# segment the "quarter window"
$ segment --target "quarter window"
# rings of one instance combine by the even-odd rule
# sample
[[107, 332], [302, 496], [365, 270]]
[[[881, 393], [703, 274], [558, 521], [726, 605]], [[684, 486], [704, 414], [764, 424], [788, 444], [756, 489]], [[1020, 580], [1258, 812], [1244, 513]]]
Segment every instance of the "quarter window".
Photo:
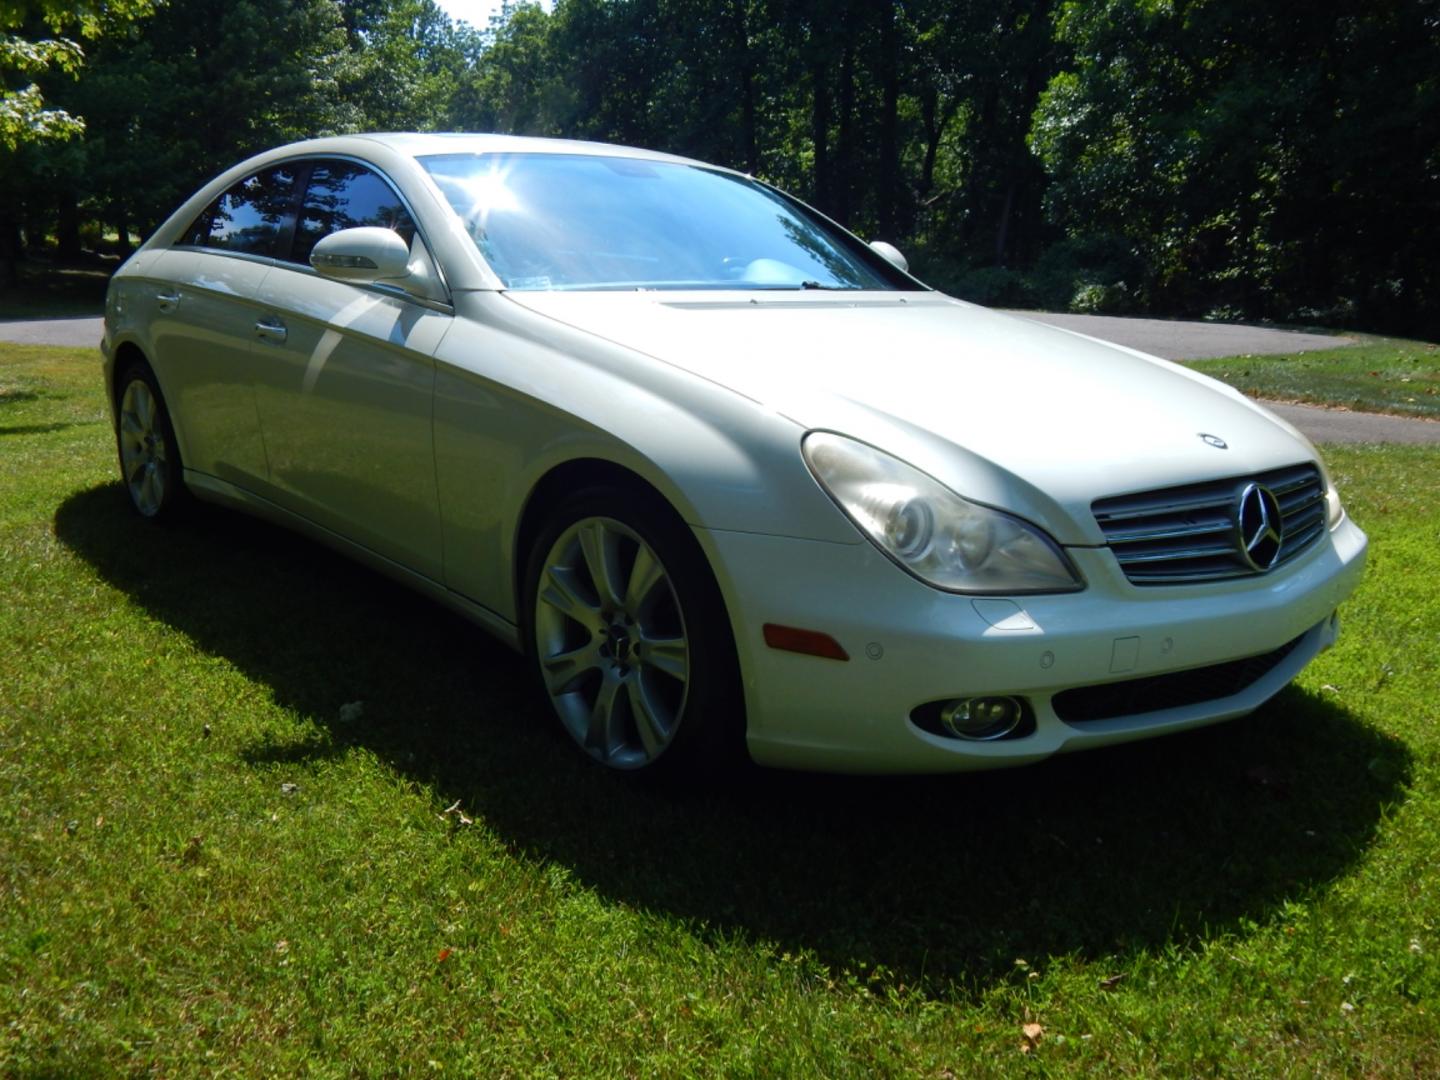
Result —
[[211, 204], [186, 234], [184, 242], [200, 246], [264, 256], [274, 256], [279, 238], [288, 231], [297, 192], [297, 176], [294, 167], [282, 166], [249, 177], [234, 185]]
[[409, 245], [413, 241], [415, 225], [399, 198], [386, 182], [369, 169], [354, 163], [342, 161], [318, 161], [312, 169], [299, 215], [291, 260], [307, 265], [311, 251], [319, 240], [332, 232], [353, 227], [375, 226], [393, 229]]

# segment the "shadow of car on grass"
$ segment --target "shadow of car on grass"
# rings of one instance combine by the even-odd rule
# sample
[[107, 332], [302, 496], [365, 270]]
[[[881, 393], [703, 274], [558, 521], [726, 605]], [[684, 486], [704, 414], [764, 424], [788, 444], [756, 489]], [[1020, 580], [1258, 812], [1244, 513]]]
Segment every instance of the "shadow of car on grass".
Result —
[[[607, 775], [569, 745], [513, 653], [461, 619], [303, 538], [236, 514], [199, 506], [179, 525], [160, 529], [135, 518], [118, 483], [68, 498], [54, 517], [58, 539], [144, 610], [270, 688], [276, 702], [314, 720], [314, 735], [296, 742], [263, 742], [243, 752], [253, 765], [303, 765], [361, 746], [494, 830], [516, 858], [561, 865], [578, 881], [617, 903], [678, 917], [711, 941], [747, 936], [788, 952], [807, 951], [834, 972], [882, 971], [880, 982], [940, 995], [965, 993], [1014, 976], [1016, 959], [1065, 954], [1091, 957], [1194, 942], [1268, 918], [1288, 900], [1309, 895], [1348, 870], [1374, 837], [1386, 808], [1400, 799], [1410, 771], [1409, 751], [1330, 700], [1291, 687], [1249, 719], [1154, 741], [1064, 757], [1025, 769], [934, 778], [845, 778], [746, 769], [725, 784], [681, 792]], [[363, 718], [346, 723], [339, 707], [363, 699]]]

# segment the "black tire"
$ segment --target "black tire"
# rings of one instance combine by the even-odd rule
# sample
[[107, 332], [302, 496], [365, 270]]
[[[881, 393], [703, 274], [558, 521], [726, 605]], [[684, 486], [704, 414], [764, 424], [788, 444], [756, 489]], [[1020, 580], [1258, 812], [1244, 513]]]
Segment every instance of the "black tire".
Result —
[[744, 760], [744, 711], [733, 635], [717, 584], [692, 533], [670, 508], [652, 496], [624, 488], [599, 486], [576, 491], [554, 508], [529, 553], [525, 570], [521, 626], [535, 678], [565, 732], [593, 759], [615, 771], [658, 778], [715, 775]]
[[122, 481], [135, 511], [143, 517], [158, 522], [172, 521], [188, 500], [179, 448], [168, 410], [153, 371], [143, 361], [131, 361], [122, 370], [116, 385], [116, 443]]

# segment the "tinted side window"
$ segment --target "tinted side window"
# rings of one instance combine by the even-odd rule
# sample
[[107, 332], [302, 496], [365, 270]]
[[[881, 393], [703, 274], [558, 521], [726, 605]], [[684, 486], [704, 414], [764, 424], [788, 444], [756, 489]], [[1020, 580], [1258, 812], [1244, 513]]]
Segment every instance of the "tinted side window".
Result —
[[297, 191], [295, 168], [283, 166], [243, 179], [213, 202], [185, 235], [183, 242], [202, 246], [266, 256], [276, 255], [277, 240], [288, 231]]
[[342, 229], [364, 226], [377, 226], [393, 229], [409, 245], [415, 234], [414, 223], [394, 192], [378, 175], [362, 166], [345, 161], [319, 161], [313, 167], [297, 223], [292, 260], [308, 265], [311, 250], [322, 237]]

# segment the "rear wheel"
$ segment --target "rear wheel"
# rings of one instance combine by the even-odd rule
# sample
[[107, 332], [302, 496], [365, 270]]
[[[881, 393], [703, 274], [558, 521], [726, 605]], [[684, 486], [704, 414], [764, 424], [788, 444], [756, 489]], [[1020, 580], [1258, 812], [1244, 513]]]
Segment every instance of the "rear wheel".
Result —
[[733, 641], [717, 588], [692, 535], [668, 510], [620, 489], [592, 489], [569, 498], [555, 511], [532, 551], [527, 577], [528, 640], [540, 682], [565, 731], [591, 758], [615, 770], [656, 774], [708, 770], [736, 756], [744, 733]]
[[117, 445], [121, 474], [134, 509], [145, 518], [160, 520], [172, 516], [185, 496], [178, 449], [169, 415], [152, 371], [144, 363], [134, 363], [125, 369], [119, 382]]

